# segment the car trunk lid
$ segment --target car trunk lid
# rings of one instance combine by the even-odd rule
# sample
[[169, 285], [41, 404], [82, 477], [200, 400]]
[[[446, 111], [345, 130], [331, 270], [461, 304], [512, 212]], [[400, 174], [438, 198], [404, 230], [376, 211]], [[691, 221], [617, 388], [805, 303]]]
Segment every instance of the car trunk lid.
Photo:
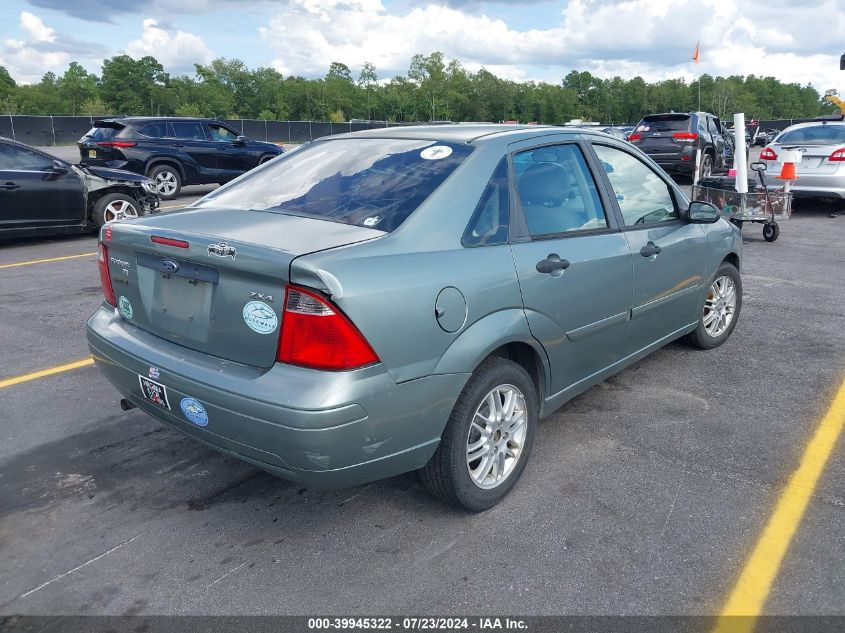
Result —
[[682, 152], [684, 144], [673, 136], [678, 133], [690, 133], [691, 117], [685, 114], [664, 114], [660, 115], [652, 115], [644, 117], [633, 133], [640, 135], [636, 145], [649, 155], [659, 155], [678, 154]]
[[110, 275], [119, 311], [128, 322], [166, 340], [225, 359], [255, 366], [268, 367], [275, 362], [283, 314], [283, 305], [290, 262], [300, 255], [381, 237], [382, 231], [327, 221], [268, 212], [202, 208], [111, 225], [111, 231], [104, 232]]
[[837, 150], [842, 148], [843, 144], [772, 144], [771, 148], [778, 156], [777, 161], [767, 161], [767, 166], [769, 171], [777, 170], [779, 172], [782, 167], [781, 153], [786, 150], [798, 150], [801, 154], [801, 161], [796, 164], [796, 173], [800, 176], [801, 174], [814, 175], [834, 174], [843, 162], [829, 160], [831, 155]]
[[119, 147], [115, 146], [116, 138], [120, 132], [125, 128], [124, 124], [117, 121], [105, 120], [94, 122], [93, 127], [77, 142], [82, 160], [89, 162], [95, 161], [124, 160], [124, 156]]

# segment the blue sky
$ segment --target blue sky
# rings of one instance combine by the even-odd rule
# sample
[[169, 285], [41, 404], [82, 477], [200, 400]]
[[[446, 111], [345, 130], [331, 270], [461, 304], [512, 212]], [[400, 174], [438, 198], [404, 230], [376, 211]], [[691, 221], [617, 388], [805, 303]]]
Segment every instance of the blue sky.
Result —
[[[406, 72], [411, 55], [439, 50], [474, 71], [483, 66], [502, 77], [557, 82], [573, 68], [604, 76], [643, 77], [650, 81], [680, 76], [690, 81], [696, 73], [773, 75], [785, 81], [812, 83], [817, 89], [838, 88], [842, 81], [837, 59], [845, 47], [845, 0], [825, 0], [811, 10], [785, 0], [632, 0], [514, 0], [505, 3], [476, 0], [439, 0], [435, 2], [412, 2], [408, 0], [4, 0], [0, 20], [0, 61], [19, 82], [36, 82], [45, 71], [62, 73], [72, 59], [98, 73], [103, 58], [124, 52], [136, 57], [151, 53], [173, 74], [192, 74], [194, 63], [205, 63], [218, 56], [243, 59], [249, 67], [272, 66], [286, 75], [323, 76], [332, 60], [347, 63], [356, 75], [365, 60], [374, 63], [381, 79]], [[701, 63], [695, 67], [690, 58], [696, 40], [701, 40]]]

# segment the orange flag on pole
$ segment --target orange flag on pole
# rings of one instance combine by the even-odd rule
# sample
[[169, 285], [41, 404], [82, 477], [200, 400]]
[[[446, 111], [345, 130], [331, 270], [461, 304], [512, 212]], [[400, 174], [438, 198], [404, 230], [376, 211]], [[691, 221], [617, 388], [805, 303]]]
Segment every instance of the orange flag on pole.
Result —
[[697, 41], [694, 51], [692, 55], [692, 59], [697, 65], [699, 62], [700, 53], [699, 46], [699, 42]]

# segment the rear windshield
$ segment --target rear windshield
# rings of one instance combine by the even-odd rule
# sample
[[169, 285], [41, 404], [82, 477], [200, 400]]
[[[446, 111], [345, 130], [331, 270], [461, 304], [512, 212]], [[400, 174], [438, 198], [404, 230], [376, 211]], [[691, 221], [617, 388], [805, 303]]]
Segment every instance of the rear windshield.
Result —
[[118, 127], [94, 127], [85, 135], [88, 137], [97, 140], [107, 140], [112, 138], [118, 134], [123, 128], [123, 125]]
[[780, 144], [787, 144], [792, 143], [810, 145], [826, 145], [841, 144], [845, 143], [845, 125], [817, 125], [813, 126], [784, 131], [775, 141]]
[[689, 128], [690, 120], [689, 116], [670, 116], [668, 117], [644, 117], [635, 130], [637, 132], [652, 132], [687, 131]]
[[408, 139], [343, 139], [320, 141], [302, 147], [209, 194], [195, 205], [199, 207], [220, 207], [249, 210], [263, 210], [322, 219], [387, 231], [394, 230], [445, 180], [473, 150], [467, 145]]

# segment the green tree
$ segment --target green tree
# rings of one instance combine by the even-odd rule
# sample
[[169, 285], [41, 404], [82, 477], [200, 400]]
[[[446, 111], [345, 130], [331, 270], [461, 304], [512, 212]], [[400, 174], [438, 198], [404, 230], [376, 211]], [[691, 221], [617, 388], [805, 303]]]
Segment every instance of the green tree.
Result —
[[157, 115], [162, 104], [163, 96], [169, 82], [169, 76], [155, 58], [148, 56], [136, 60], [127, 55], [118, 55], [104, 61], [100, 86], [100, 95], [115, 113]]
[[74, 61], [70, 63], [69, 67], [65, 72], [57, 81], [59, 92], [63, 99], [70, 104], [70, 115], [76, 115], [79, 107], [85, 100], [96, 97], [97, 91], [97, 77], [89, 73], [78, 63]]
[[366, 96], [366, 109], [367, 113], [366, 118], [372, 120], [373, 93], [377, 85], [378, 78], [375, 67], [371, 62], [365, 62], [359, 75], [358, 83], [358, 87], [364, 91]]

